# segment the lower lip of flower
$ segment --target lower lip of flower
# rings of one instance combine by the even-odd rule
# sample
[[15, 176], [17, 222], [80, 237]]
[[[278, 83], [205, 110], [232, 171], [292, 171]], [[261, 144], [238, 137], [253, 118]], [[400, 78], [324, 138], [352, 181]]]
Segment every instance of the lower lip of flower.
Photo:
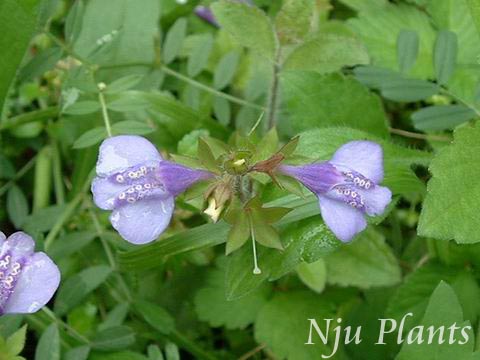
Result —
[[14, 290], [16, 284], [21, 273], [22, 267], [23, 267], [24, 259], [17, 259], [16, 258], [14, 262], [10, 252], [6, 252], [0, 259], [0, 313], [2, 313], [5, 306]]

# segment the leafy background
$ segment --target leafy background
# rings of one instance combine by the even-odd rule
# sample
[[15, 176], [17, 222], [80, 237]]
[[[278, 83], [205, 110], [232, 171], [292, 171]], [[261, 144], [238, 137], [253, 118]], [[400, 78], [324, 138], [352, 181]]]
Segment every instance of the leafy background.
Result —
[[[363, 343], [342, 345], [335, 359], [477, 359], [478, 354], [480, 237], [477, 224], [480, 211], [480, 127], [474, 122], [480, 114], [480, 3], [476, 0], [291, 0], [277, 1], [255, 0], [255, 8], [224, 0], [211, 4], [220, 25], [219, 29], [196, 17], [192, 10], [200, 1], [148, 0], [1, 0], [0, 5], [0, 147], [0, 220], [2, 232], [26, 231], [36, 239], [37, 249], [45, 251], [58, 263], [62, 273], [62, 285], [48, 308], [29, 316], [9, 315], [0, 317], [0, 359], [98, 360], [119, 359], [315, 359], [331, 351], [330, 345], [305, 346], [308, 334], [307, 318], [342, 318], [344, 325], [363, 326]], [[88, 190], [100, 142], [106, 137], [97, 89], [99, 81], [107, 84], [105, 99], [114, 134], [137, 134], [149, 137], [163, 152], [195, 156], [198, 139], [203, 136], [225, 140], [235, 131], [246, 134], [263, 112], [266, 124], [276, 124], [281, 142], [300, 134], [297, 154], [325, 161], [343, 142], [368, 138], [384, 146], [386, 183], [394, 194], [394, 201], [383, 218], [372, 219], [368, 229], [350, 244], [341, 245], [322, 222], [314, 196], [296, 197], [265, 181], [260, 192], [266, 206], [283, 206], [295, 209], [278, 223], [284, 251], [259, 247], [262, 275], [252, 275], [252, 254], [249, 246], [225, 257], [226, 223], [209, 224], [200, 204], [179, 197], [173, 223], [159, 241], [138, 248], [127, 244], [110, 227], [107, 214], [94, 207]], [[470, 324], [474, 328], [467, 345], [396, 345], [394, 333], [385, 346], [375, 346], [379, 328], [377, 318], [401, 318], [410, 311], [415, 315], [406, 322], [405, 331], [417, 325]], [[267, 127], [262, 123], [257, 130], [259, 137]]]

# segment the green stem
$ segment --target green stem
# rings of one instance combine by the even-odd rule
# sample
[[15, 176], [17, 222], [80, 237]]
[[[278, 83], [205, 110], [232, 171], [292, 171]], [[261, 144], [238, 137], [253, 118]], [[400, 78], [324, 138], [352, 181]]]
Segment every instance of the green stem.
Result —
[[106, 130], [109, 137], [112, 137], [112, 132], [110, 120], [103, 91], [105, 90], [105, 84], [101, 83], [99, 85], [98, 83], [99, 93], [99, 101], [101, 106], [102, 114], [103, 117]]
[[90, 340], [78, 332], [72, 327], [62, 320], [57, 317], [48, 307], [43, 307], [42, 310], [45, 314], [70, 333], [74, 337], [79, 341], [87, 345], [91, 344]]
[[17, 181], [21, 178], [35, 165], [37, 156], [36, 158], [36, 156], [32, 158], [15, 174], [14, 178], [9, 181], [4, 185], [0, 188], [0, 197], [4, 195], [15, 183]]
[[261, 106], [227, 94], [210, 87], [190, 78], [165, 66], [161, 66], [161, 69], [167, 74], [172, 76], [193, 86], [210, 93], [216, 96], [224, 98], [229, 101], [240, 105], [249, 107], [265, 111], [265, 108]]
[[58, 106], [53, 106], [44, 109], [38, 110], [33, 111], [26, 113], [7, 119], [0, 124], [0, 132], [6, 130], [25, 124], [38, 121], [46, 121], [52, 118], [57, 116], [60, 110]]
[[400, 129], [393, 128], [389, 128], [389, 131], [393, 134], [394, 134], [405, 137], [423, 140], [438, 141], [451, 142], [453, 138], [446, 136], [424, 134], [416, 133]]
[[268, 106], [268, 130], [276, 126], [276, 118], [277, 106], [279, 87], [279, 73], [281, 69], [278, 63], [281, 55], [280, 48], [277, 52], [273, 66], [273, 77], [270, 92]]
[[62, 168], [60, 152], [58, 142], [54, 141], [52, 149], [53, 149], [53, 169], [54, 185], [55, 193], [57, 204], [62, 205], [65, 203], [65, 191], [62, 176]]

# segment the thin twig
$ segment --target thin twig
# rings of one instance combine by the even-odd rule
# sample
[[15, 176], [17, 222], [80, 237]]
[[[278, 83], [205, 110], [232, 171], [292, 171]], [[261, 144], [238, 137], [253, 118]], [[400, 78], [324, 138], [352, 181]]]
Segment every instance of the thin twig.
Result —
[[450, 137], [437, 135], [433, 135], [417, 133], [412, 132], [400, 129], [392, 128], [388, 128], [391, 133], [405, 137], [424, 140], [437, 141], [442, 141], [451, 142], [452, 140]]
[[264, 349], [265, 349], [266, 345], [265, 344], [261, 344], [259, 345], [253, 349], [241, 356], [238, 360], [246, 360], [252, 357], [256, 354]]

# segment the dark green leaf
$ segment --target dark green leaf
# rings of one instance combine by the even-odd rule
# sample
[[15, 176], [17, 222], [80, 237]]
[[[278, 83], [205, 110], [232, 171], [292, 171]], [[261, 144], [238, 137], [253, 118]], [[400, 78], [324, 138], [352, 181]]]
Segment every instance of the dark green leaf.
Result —
[[434, 63], [436, 75], [436, 78], [439, 84], [443, 85], [447, 83], [455, 71], [457, 56], [457, 50], [458, 46], [457, 39], [457, 35], [453, 32], [447, 30], [443, 30], [438, 33], [434, 51]]
[[35, 360], [60, 360], [60, 337], [58, 328], [55, 323], [49, 326], [43, 333], [40, 339], [36, 348], [35, 355]]
[[173, 317], [163, 308], [153, 303], [148, 302], [144, 301], [137, 301], [135, 304], [135, 308], [150, 325], [161, 333], [167, 335], [172, 332], [175, 328], [175, 321]]
[[7, 212], [10, 219], [17, 229], [19, 229], [25, 221], [27, 217], [29, 212], [29, 208], [27, 200], [24, 194], [21, 189], [17, 186], [12, 186], [9, 190], [7, 194]]
[[398, 35], [397, 40], [397, 59], [399, 68], [402, 73], [408, 73], [410, 69], [414, 66], [418, 55], [419, 47], [419, 39], [417, 31], [402, 30]]
[[426, 99], [439, 92], [439, 87], [435, 84], [427, 81], [416, 79], [399, 79], [390, 81], [382, 85], [381, 90], [382, 96], [388, 99], [401, 102], [412, 102]]
[[421, 109], [412, 114], [412, 120], [416, 129], [427, 131], [433, 131], [450, 130], [463, 123], [474, 118], [476, 115], [473, 110], [463, 105], [446, 105], [442, 106], [438, 105], [424, 108]]
[[83, 134], [77, 139], [73, 145], [73, 148], [78, 149], [80, 149], [92, 146], [100, 142], [106, 138], [108, 134], [105, 128], [106, 127], [98, 127], [88, 131]]
[[135, 343], [135, 334], [132, 329], [126, 326], [117, 326], [115, 327], [111, 327], [101, 331], [96, 334], [92, 343], [92, 347], [97, 350], [106, 351], [113, 351], [123, 349], [128, 347]]

